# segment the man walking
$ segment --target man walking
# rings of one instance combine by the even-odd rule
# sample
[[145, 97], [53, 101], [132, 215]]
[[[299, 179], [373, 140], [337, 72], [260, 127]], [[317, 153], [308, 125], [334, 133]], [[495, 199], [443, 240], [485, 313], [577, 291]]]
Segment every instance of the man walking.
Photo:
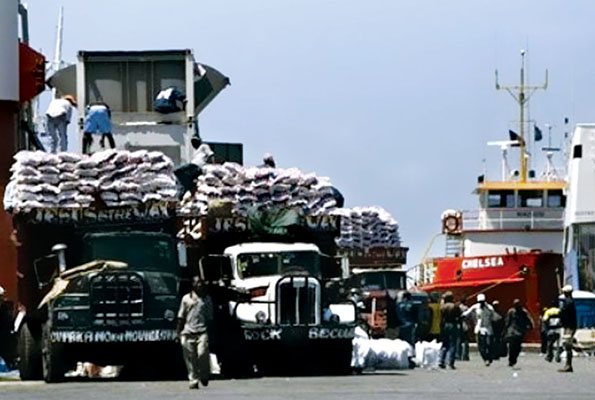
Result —
[[399, 328], [399, 339], [406, 341], [412, 346], [415, 346], [416, 324], [417, 320], [415, 316], [415, 308], [409, 291], [403, 291], [401, 299], [397, 304], [397, 317], [401, 324]]
[[477, 302], [461, 315], [464, 317], [471, 315], [475, 318], [475, 327], [474, 332], [476, 335], [480, 354], [486, 366], [490, 366], [492, 362], [492, 354], [493, 328], [492, 323], [497, 318], [492, 306], [486, 302], [486, 298], [485, 294], [479, 294], [477, 297]]
[[[465, 319], [466, 318], [461, 318], [458, 325], [459, 331], [458, 339], [457, 343], [456, 360], [469, 361], [469, 343], [468, 339], [469, 331], [469, 325]], [[462, 298], [458, 305], [461, 311], [461, 315], [470, 308], [466, 304], [467, 298]]]
[[455, 356], [459, 333], [459, 324], [461, 316], [461, 311], [458, 305], [454, 304], [454, 297], [452, 293], [448, 291], [443, 295], [443, 304], [440, 309], [441, 319], [440, 329], [442, 342], [442, 346], [440, 352], [440, 360], [439, 364], [440, 368], [445, 368], [447, 364], [451, 369], [455, 369]]
[[526, 333], [528, 331], [533, 327], [533, 322], [530, 317], [528, 312], [522, 305], [521, 301], [518, 299], [514, 299], [512, 308], [510, 308], [506, 315], [504, 328], [505, 336], [505, 340], [508, 344], [509, 362], [509, 366], [512, 367], [516, 364], [520, 353], [523, 340]]
[[209, 343], [207, 331], [210, 324], [213, 318], [213, 310], [212, 301], [206, 290], [199, 276], [194, 276], [192, 280], [192, 288], [191, 292], [183, 296], [178, 314], [178, 332], [183, 350], [184, 359], [187, 369], [190, 389], [198, 389], [199, 385], [199, 381], [204, 386], [208, 385], [210, 370], [210, 364]]
[[492, 306], [496, 314], [496, 318], [493, 323], [493, 343], [492, 356], [493, 360], [498, 360], [502, 357], [506, 356], [506, 345], [503, 341], [504, 332], [505, 326], [505, 322], [501, 312], [500, 311], [500, 303], [497, 299], [492, 302]]
[[566, 363], [564, 367], [557, 371], [562, 372], [573, 372], [572, 361], [572, 348], [574, 336], [577, 328], [577, 320], [576, 309], [572, 293], [573, 289], [571, 285], [567, 285], [562, 288], [564, 298], [562, 302], [560, 314], [561, 324], [563, 329], [562, 338], [562, 344], [566, 354]]
[[560, 335], [560, 331], [562, 327], [560, 316], [561, 311], [556, 300], [549, 309], [547, 307], [541, 320], [544, 333], [545, 347], [545, 360], [551, 363], [555, 355], [556, 362], [560, 362], [560, 348], [555, 344], [559, 343]]
[[50, 148], [51, 153], [56, 153], [59, 141], [60, 151], [67, 151], [67, 126], [70, 122], [73, 108], [77, 105], [73, 95], [66, 95], [59, 98], [53, 99], [50, 103], [46, 112], [48, 133], [51, 141]]

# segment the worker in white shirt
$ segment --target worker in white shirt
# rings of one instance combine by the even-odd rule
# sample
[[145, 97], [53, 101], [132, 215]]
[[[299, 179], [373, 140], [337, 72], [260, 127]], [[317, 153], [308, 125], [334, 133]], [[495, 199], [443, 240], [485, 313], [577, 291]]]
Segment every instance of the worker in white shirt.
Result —
[[67, 126], [70, 122], [73, 108], [77, 106], [75, 98], [71, 95], [65, 95], [60, 98], [56, 98], [51, 101], [46, 112], [48, 133], [51, 140], [50, 150], [52, 153], [56, 153], [59, 145], [60, 151], [67, 151]]

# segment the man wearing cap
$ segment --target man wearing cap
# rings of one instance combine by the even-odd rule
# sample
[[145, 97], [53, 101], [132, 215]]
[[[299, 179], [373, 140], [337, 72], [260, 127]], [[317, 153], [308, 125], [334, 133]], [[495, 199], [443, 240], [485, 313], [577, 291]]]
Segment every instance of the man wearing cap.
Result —
[[564, 367], [557, 371], [562, 372], [573, 372], [572, 361], [572, 348], [573, 340], [577, 327], [577, 318], [576, 309], [572, 293], [573, 289], [571, 285], [567, 285], [562, 288], [564, 298], [561, 305], [560, 315], [561, 323], [563, 329], [562, 340], [562, 344], [566, 353], [566, 363]]
[[486, 366], [492, 365], [492, 358], [493, 327], [492, 323], [497, 319], [497, 315], [491, 305], [487, 303], [485, 294], [479, 294], [477, 297], [477, 303], [472, 306], [466, 311], [462, 315], [464, 318], [471, 315], [475, 318], [475, 327], [474, 331], [477, 337], [479, 351]]
[[276, 168], [276, 164], [273, 156], [269, 153], [265, 153], [263, 157], [263, 164], [258, 167], [262, 168]]
[[559, 307], [558, 300], [555, 300], [550, 307], [545, 310], [541, 320], [545, 338], [545, 348], [546, 352], [545, 361], [551, 362], [556, 357], [556, 362], [560, 362], [560, 358], [561, 350], [559, 346], [560, 332], [562, 327], [561, 323], [560, 314], [561, 311]]
[[533, 322], [527, 310], [523, 306], [519, 299], [514, 299], [513, 303], [513, 307], [508, 310], [505, 321], [504, 328], [504, 336], [509, 348], [508, 352], [509, 356], [509, 366], [512, 367], [516, 364], [520, 353], [523, 340], [525, 335], [533, 326]]
[[190, 389], [199, 389], [199, 379], [202, 386], [207, 386], [209, 381], [210, 367], [210, 363], [208, 331], [213, 320], [213, 308], [212, 301], [203, 282], [198, 275], [192, 278], [192, 289], [187, 295], [183, 296], [178, 314], [178, 336], [180, 337], [184, 359], [187, 369]]
[[67, 151], [67, 126], [70, 122], [73, 108], [77, 106], [75, 99], [72, 95], [65, 95], [60, 98], [56, 98], [51, 101], [46, 112], [47, 122], [47, 129], [51, 140], [50, 149], [51, 153], [56, 153], [59, 141], [60, 151]]

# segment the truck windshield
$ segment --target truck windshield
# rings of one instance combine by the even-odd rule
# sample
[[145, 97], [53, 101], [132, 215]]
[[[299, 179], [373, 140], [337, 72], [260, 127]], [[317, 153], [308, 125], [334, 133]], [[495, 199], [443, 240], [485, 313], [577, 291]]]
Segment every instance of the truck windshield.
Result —
[[294, 252], [274, 252], [252, 253], [246, 253], [238, 255], [238, 270], [241, 277], [243, 278], [278, 275], [293, 269], [309, 271], [310, 275], [316, 276], [320, 276], [320, 259], [318, 253], [313, 251], [296, 251]]
[[376, 272], [372, 273], [361, 273], [360, 283], [362, 288], [366, 290], [385, 290], [404, 289], [406, 288], [405, 273], [401, 272]]
[[120, 261], [128, 264], [130, 269], [145, 271], [171, 271], [177, 262], [176, 251], [172, 241], [165, 235], [159, 234], [139, 234], [121, 233], [107, 234], [103, 233], [101, 234], [89, 235], [85, 241], [85, 249], [84, 256], [86, 262], [99, 259]]

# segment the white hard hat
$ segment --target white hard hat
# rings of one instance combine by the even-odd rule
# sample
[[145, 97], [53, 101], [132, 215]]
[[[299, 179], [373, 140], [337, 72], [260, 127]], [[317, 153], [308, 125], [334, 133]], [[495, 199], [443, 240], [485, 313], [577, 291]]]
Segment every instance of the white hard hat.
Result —
[[571, 285], [566, 285], [562, 288], [562, 292], [565, 293], [570, 293], [574, 290], [573, 289]]
[[477, 300], [478, 302], [482, 302], [486, 301], [486, 297], [485, 294], [481, 294], [477, 295]]
[[263, 157], [263, 160], [266, 161], [273, 161], [274, 159], [272, 154], [270, 153], [265, 153]]
[[5, 294], [5, 290], [1, 285], [0, 287], [0, 296], [3, 296]]

